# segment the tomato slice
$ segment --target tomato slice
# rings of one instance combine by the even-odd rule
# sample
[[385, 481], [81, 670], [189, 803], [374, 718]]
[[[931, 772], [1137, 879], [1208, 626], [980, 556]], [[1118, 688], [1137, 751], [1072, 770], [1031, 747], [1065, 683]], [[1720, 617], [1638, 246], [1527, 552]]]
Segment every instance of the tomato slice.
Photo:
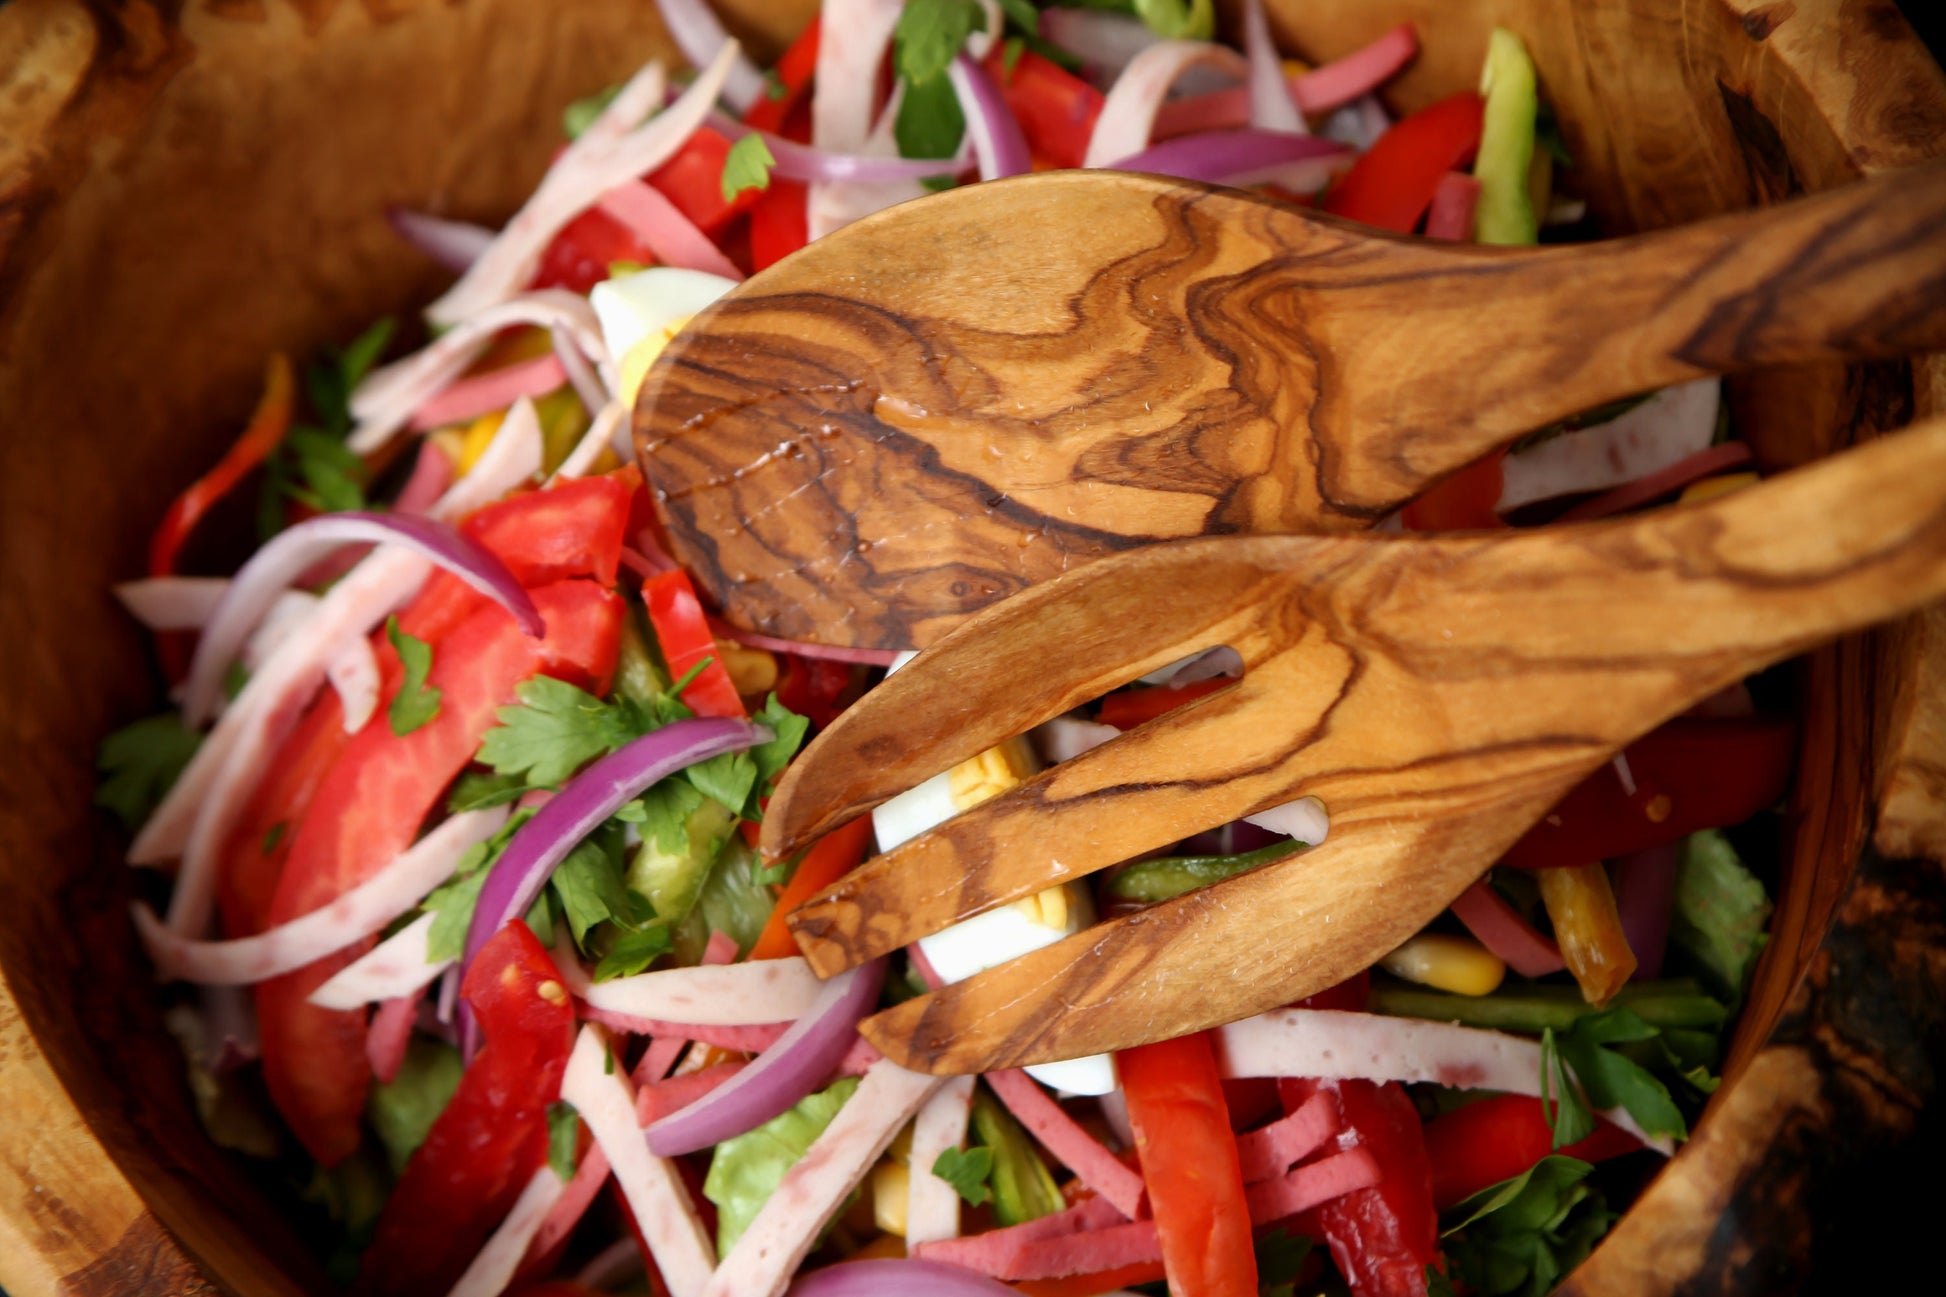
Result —
[[805, 246], [809, 240], [808, 227], [808, 188], [800, 183], [774, 178], [751, 210], [749, 235], [752, 270], [762, 270]]
[[1497, 529], [1507, 525], [1498, 514], [1497, 505], [1504, 488], [1504, 450], [1493, 453], [1447, 477], [1406, 505], [1403, 511], [1403, 524], [1410, 530], [1424, 532]]
[[1320, 1089], [1337, 1092], [1345, 1133], [1372, 1153], [1382, 1173], [1377, 1185], [1356, 1191], [1297, 1216], [1298, 1231], [1324, 1240], [1355, 1297], [1423, 1297], [1427, 1290], [1426, 1267], [1438, 1261], [1438, 1220], [1433, 1200], [1431, 1172], [1419, 1118], [1402, 1085], [1353, 1080], [1327, 1082], [1287, 1079], [1279, 1082], [1286, 1112], [1293, 1112]]
[[851, 665], [826, 659], [815, 659], [787, 653], [781, 655], [783, 668], [776, 690], [781, 703], [793, 711], [805, 716], [820, 730], [829, 726], [841, 712], [862, 694], [862, 679]]
[[722, 133], [707, 125], [698, 128], [667, 163], [646, 177], [647, 183], [664, 194], [674, 206], [703, 233], [714, 237], [758, 200], [759, 190], [748, 188], [738, 192], [734, 198], [726, 199], [722, 191], [724, 166], [732, 143]]
[[441, 1293], [450, 1290], [548, 1154], [547, 1105], [557, 1097], [575, 1034], [573, 1002], [549, 955], [523, 921], [504, 925], [478, 953], [461, 987], [483, 1030], [484, 1044], [463, 1073], [457, 1090], [407, 1164], [379, 1218], [372, 1243], [361, 1262], [360, 1290], [381, 1297]]
[[997, 43], [985, 61], [985, 70], [994, 78], [1028, 142], [1036, 169], [1080, 168], [1105, 100], [1101, 91], [1047, 59], [1029, 51], [1020, 51], [1009, 70], [1004, 43]]
[[527, 492], [483, 507], [463, 520], [461, 531], [501, 557], [522, 585], [534, 586], [579, 576], [592, 577], [609, 587], [615, 583], [630, 510], [630, 485], [607, 475], [570, 480], [540, 491]]
[[252, 935], [264, 930], [299, 822], [325, 778], [350, 739], [343, 726], [343, 708], [336, 691], [325, 690], [283, 742], [270, 763], [268, 775], [224, 847], [218, 866], [218, 903], [224, 934], [232, 939]]
[[1329, 213], [1401, 233], [1411, 233], [1428, 209], [1441, 178], [1470, 160], [1480, 145], [1485, 101], [1476, 93], [1463, 92], [1433, 104], [1395, 123], [1335, 182], [1324, 198], [1323, 208]]
[[[543, 641], [529, 638], [498, 605], [482, 606], [434, 644], [428, 684], [442, 691], [438, 715], [407, 735], [394, 735], [382, 712], [349, 741], [318, 789], [301, 821], [270, 909], [269, 923], [282, 923], [328, 904], [367, 879], [410, 845], [449, 784], [473, 758], [498, 709], [515, 701], [514, 687], [537, 673], [567, 677], [605, 689], [618, 655], [624, 605], [614, 593], [585, 580], [569, 580], [530, 592], [548, 627]], [[260, 984], [257, 994], [265, 1078], [273, 1099], [300, 1140], [319, 1162], [332, 1166], [355, 1149], [370, 1070], [365, 1051], [366, 1013], [323, 1009], [308, 1002], [309, 993], [371, 946], [370, 939], [315, 964]]]
[[614, 263], [655, 264], [654, 252], [621, 222], [592, 206], [562, 228], [544, 252], [532, 285], [535, 289], [561, 287], [582, 295], [609, 278]]
[[[1508, 1094], [1477, 1100], [1427, 1121], [1422, 1131], [1431, 1168], [1434, 1203], [1441, 1212], [1482, 1190], [1523, 1174], [1553, 1151], [1551, 1130], [1539, 1099], [1531, 1096]], [[1591, 1163], [1641, 1149], [1639, 1140], [1599, 1118], [1596, 1132], [1558, 1152]]]
[[774, 133], [781, 133], [786, 121], [800, 104], [806, 101], [815, 74], [821, 41], [821, 21], [815, 15], [774, 67], [775, 82], [781, 93], [761, 95], [744, 113], [743, 121], [752, 127]]
[[679, 569], [658, 575], [645, 582], [641, 591], [656, 638], [673, 678], [679, 679], [707, 658], [708, 663], [682, 693], [683, 700], [698, 716], [740, 718], [747, 714], [727, 672], [688, 574]]
[[1117, 1066], [1171, 1289], [1206, 1297], [1256, 1297], [1258, 1285], [1249, 1211], [1223, 1090], [1208, 1035], [1199, 1034], [1119, 1052]]
[[1541, 819], [1505, 855], [1501, 863], [1520, 868], [1582, 865], [1674, 843], [1694, 831], [1735, 825], [1780, 802], [1788, 788], [1795, 758], [1795, 724], [1788, 718], [1727, 718], [1681, 717], [1668, 722], [1623, 750], [1635, 791], [1627, 792], [1615, 767], [1605, 763]]

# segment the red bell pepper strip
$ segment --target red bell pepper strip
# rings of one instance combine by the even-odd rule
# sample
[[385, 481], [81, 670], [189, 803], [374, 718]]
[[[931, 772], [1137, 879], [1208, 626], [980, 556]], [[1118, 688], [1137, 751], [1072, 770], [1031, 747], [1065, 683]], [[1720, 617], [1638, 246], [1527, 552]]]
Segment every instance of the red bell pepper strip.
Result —
[[774, 67], [774, 81], [782, 93], [761, 95], [744, 113], [743, 121], [754, 128], [780, 134], [786, 121], [799, 104], [805, 102], [815, 75], [821, 39], [821, 22], [815, 15]]
[[592, 206], [562, 228], [543, 253], [532, 286], [538, 288], [560, 287], [586, 295], [595, 285], [608, 279], [614, 263], [631, 263], [646, 266], [656, 264], [652, 250], [617, 219]]
[[295, 386], [291, 364], [282, 354], [272, 354], [267, 365], [264, 390], [244, 432], [210, 471], [186, 488], [170, 505], [150, 542], [149, 567], [151, 576], [166, 576], [175, 573], [180, 550], [199, 521], [250, 472], [260, 466], [281, 441], [290, 424], [293, 411]]
[[544, 490], [523, 493], [487, 506], [468, 516], [460, 526], [464, 534], [502, 557], [517, 580], [529, 587], [573, 577], [590, 576], [607, 586], [614, 586], [631, 506], [631, 488], [627, 483], [605, 475], [571, 480]]
[[785, 921], [789, 913], [802, 903], [850, 871], [865, 855], [871, 840], [871, 818], [862, 816], [828, 833], [811, 846], [778, 896], [776, 906], [751, 950], [750, 959], [771, 959], [788, 957], [800, 953]]
[[253, 935], [264, 930], [298, 825], [321, 784], [348, 742], [340, 699], [335, 691], [325, 690], [283, 742], [268, 766], [268, 773], [224, 847], [218, 866], [217, 898], [224, 934], [232, 939]]
[[720, 132], [706, 125], [697, 129], [668, 162], [645, 178], [649, 185], [662, 193], [702, 233], [716, 237], [735, 218], [751, 208], [761, 191], [748, 187], [727, 200], [723, 194], [723, 173], [731, 142]]
[[1038, 54], [1022, 51], [1009, 69], [1005, 45], [997, 42], [985, 61], [985, 71], [998, 83], [1004, 100], [1021, 127], [1037, 170], [1081, 167], [1089, 141], [1104, 104], [1103, 92]]
[[1397, 122], [1335, 182], [1325, 196], [1323, 207], [1329, 213], [1400, 233], [1411, 233], [1429, 208], [1436, 188], [1445, 175], [1466, 165], [1479, 147], [1485, 102], [1477, 93], [1463, 92], [1433, 104]]
[[1214, 1055], [1206, 1033], [1120, 1051], [1117, 1065], [1171, 1289], [1203, 1297], [1254, 1297], [1259, 1291], [1250, 1220], [1238, 1157]]
[[1498, 514], [1497, 505], [1504, 488], [1504, 468], [1505, 450], [1494, 452], [1448, 476], [1405, 506], [1402, 519], [1407, 529], [1419, 532], [1436, 532], [1498, 529], [1507, 525]]
[[698, 716], [739, 718], [747, 714], [725, 667], [688, 574], [678, 568], [645, 581], [642, 594], [654, 633], [673, 678], [679, 679], [706, 658], [709, 662], [683, 692], [682, 699]]
[[360, 1289], [377, 1297], [413, 1297], [450, 1290], [533, 1175], [547, 1161], [547, 1106], [557, 1095], [575, 1035], [573, 1000], [548, 954], [524, 923], [516, 920], [500, 929], [476, 957], [461, 988], [484, 1032], [484, 1045], [466, 1069], [452, 1098], [409, 1161], [382, 1212], [361, 1266]]
[[[1434, 1204], [1441, 1212], [1485, 1189], [1523, 1174], [1553, 1151], [1552, 1132], [1538, 1097], [1508, 1094], [1474, 1101], [1424, 1123], [1423, 1134], [1430, 1163]], [[1562, 1154], [1592, 1163], [1641, 1149], [1638, 1139], [1598, 1117], [1595, 1133], [1558, 1151]]]
[[1795, 725], [1789, 718], [1732, 718], [1678, 717], [1623, 750], [1636, 791], [1626, 792], [1616, 768], [1606, 763], [1574, 789], [1509, 850], [1501, 863], [1521, 868], [1576, 865], [1619, 857], [1677, 841], [1695, 831], [1736, 825], [1783, 799], [1794, 765]]
[[1355, 1297], [1423, 1297], [1427, 1290], [1426, 1267], [1438, 1261], [1438, 1221], [1433, 1198], [1431, 1172], [1418, 1113], [1401, 1085], [1354, 1080], [1329, 1082], [1289, 1079], [1280, 1082], [1286, 1113], [1295, 1111], [1320, 1090], [1336, 1090], [1344, 1129], [1341, 1142], [1348, 1137], [1372, 1153], [1382, 1173], [1378, 1185], [1357, 1190], [1296, 1217], [1298, 1232], [1324, 1240]]
[[1162, 685], [1121, 691], [1107, 695], [1101, 700], [1099, 714], [1101, 723], [1128, 730], [1168, 713], [1185, 704], [1213, 693], [1233, 683], [1228, 677], [1192, 682], [1179, 688]]
[[[371, 723], [353, 737], [322, 782], [299, 826], [270, 910], [270, 923], [286, 922], [330, 903], [371, 876], [411, 844], [451, 781], [471, 762], [498, 709], [515, 701], [515, 686], [539, 672], [605, 688], [618, 656], [623, 607], [617, 595], [590, 582], [572, 579], [531, 591], [548, 629], [544, 640], [532, 640], [498, 605], [483, 606], [435, 643], [428, 684], [442, 692], [438, 715], [407, 735], [396, 735], [386, 723]], [[372, 945], [370, 938], [326, 959], [259, 985], [257, 993], [265, 1079], [274, 1101], [306, 1148], [324, 1165], [333, 1165], [358, 1147], [360, 1117], [369, 1080], [365, 1012], [328, 1010], [308, 1003], [310, 992]]]
[[1022, 1281], [1010, 1285], [1018, 1292], [1031, 1297], [1099, 1297], [1138, 1285], [1164, 1280], [1166, 1273], [1163, 1262], [1139, 1262], [1112, 1270], [1089, 1275], [1072, 1276], [1054, 1279]]

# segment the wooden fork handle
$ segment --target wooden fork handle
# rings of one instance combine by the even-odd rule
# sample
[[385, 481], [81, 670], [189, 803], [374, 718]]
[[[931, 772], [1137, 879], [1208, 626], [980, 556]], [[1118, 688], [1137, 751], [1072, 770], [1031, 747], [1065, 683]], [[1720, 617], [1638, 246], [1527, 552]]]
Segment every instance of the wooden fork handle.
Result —
[[[1311, 325], [1325, 335], [1339, 372], [1321, 372], [1312, 434], [1318, 439], [1325, 511], [1352, 519], [1396, 506], [1445, 474], [1536, 429], [1613, 400], [1700, 377], [1787, 363], [1887, 358], [1946, 348], [1946, 160], [1772, 207], [1630, 238], [1572, 247], [1454, 252], [1431, 244], [1397, 248], [1400, 260], [1423, 267], [1343, 295]], [[1299, 258], [1283, 272], [1305, 287], [1325, 282]], [[1400, 336], [1400, 311], [1413, 315], [1411, 338]], [[1428, 337], [1443, 343], [1436, 351], [1408, 354]]]

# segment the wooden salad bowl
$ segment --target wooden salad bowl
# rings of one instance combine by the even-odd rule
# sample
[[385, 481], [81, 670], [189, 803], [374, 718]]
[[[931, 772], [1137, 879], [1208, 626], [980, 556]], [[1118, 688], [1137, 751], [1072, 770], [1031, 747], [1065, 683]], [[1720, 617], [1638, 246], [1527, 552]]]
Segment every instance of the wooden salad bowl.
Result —
[[[558, 110], [669, 47], [652, 7], [640, 0], [125, 0], [10, 0], [0, 11], [0, 747], [10, 757], [0, 796], [0, 1287], [18, 1297], [49, 1293], [329, 1292], [320, 1268], [244, 1167], [205, 1140], [126, 913], [138, 881], [121, 865], [125, 839], [90, 805], [95, 745], [108, 730], [156, 709], [160, 687], [141, 635], [108, 595], [108, 582], [139, 572], [147, 534], [170, 498], [226, 446], [250, 406], [268, 348], [301, 354], [430, 297], [436, 273], [385, 226], [388, 203], [489, 220], [515, 208], [558, 140]], [[1696, 1134], [1565, 1287], [1584, 1293], [1769, 1292], [1799, 1286], [1808, 1267], [1867, 1286], [1871, 1266], [1920, 1256], [1924, 1238], [1847, 1240], [1848, 1221], [1904, 1219], [1883, 1168], [1938, 1121], [1937, 1079], [1946, 1060], [1946, 742], [1946, 608], [1844, 642], [1801, 661], [1802, 759], [1790, 807], [1777, 918], [1718, 1093]], [[1393, 90], [1394, 108], [1413, 108], [1475, 81], [1489, 26], [1507, 22], [1525, 36], [1577, 164], [1564, 181], [1609, 233], [1654, 228], [1838, 184], [1946, 152], [1946, 79], [1887, 0], [1271, 0], [1273, 29], [1292, 51], [1326, 60], [1410, 18], [1425, 48]], [[1790, 465], [1946, 408], [1946, 359], [1766, 372], [1730, 383], [1737, 425], [1767, 467]], [[773, 55], [810, 14], [812, 0], [735, 0], [722, 8], [759, 55]]]

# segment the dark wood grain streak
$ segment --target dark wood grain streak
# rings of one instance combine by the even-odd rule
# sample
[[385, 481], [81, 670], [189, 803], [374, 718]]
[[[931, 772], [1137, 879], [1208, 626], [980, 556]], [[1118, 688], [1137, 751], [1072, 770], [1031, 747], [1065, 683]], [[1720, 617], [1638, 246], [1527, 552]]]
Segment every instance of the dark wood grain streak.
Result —
[[[1166, 615], [1171, 591], [1194, 591], [1205, 607], [1194, 638], [1218, 634], [1246, 664], [1241, 682], [1050, 770], [864, 865], [794, 914], [792, 924], [812, 965], [827, 976], [994, 907], [1299, 796], [1320, 796], [1333, 816], [1330, 841], [1305, 855], [1093, 929], [869, 1020], [865, 1033], [893, 1058], [928, 1069], [972, 1071], [1092, 1053], [1215, 1024], [1293, 1000], [1362, 968], [1428, 922], [1565, 791], [1628, 740], [1726, 684], [1842, 631], [1894, 616], [1946, 591], [1946, 421], [1937, 421], [1709, 504], [1587, 527], [1472, 537], [1203, 538], [1122, 555], [1058, 579], [972, 621], [840, 718], [783, 780], [766, 816], [766, 851], [781, 856], [815, 833], [1065, 707], [1114, 663], [1131, 670], [1188, 642]], [[914, 735], [911, 715], [940, 716], [942, 731]]]
[[[1131, 175], [1056, 172], [955, 191], [865, 219], [746, 282], [673, 342], [643, 385], [635, 415], [642, 461], [675, 547], [731, 618], [772, 634], [872, 647], [923, 645], [979, 607], [1101, 555], [1158, 540], [1204, 534], [1362, 530], [1444, 475], [1533, 428], [1618, 397], [1710, 373], [1795, 361], [1895, 355], [1946, 342], [1946, 165], [1896, 179], [1649, 236], [1571, 248], [1493, 249], [1434, 244], [1373, 233], [1253, 195]], [[1039, 249], [992, 248], [996, 233], [1056, 221], [1079, 234], [1050, 233]]]

